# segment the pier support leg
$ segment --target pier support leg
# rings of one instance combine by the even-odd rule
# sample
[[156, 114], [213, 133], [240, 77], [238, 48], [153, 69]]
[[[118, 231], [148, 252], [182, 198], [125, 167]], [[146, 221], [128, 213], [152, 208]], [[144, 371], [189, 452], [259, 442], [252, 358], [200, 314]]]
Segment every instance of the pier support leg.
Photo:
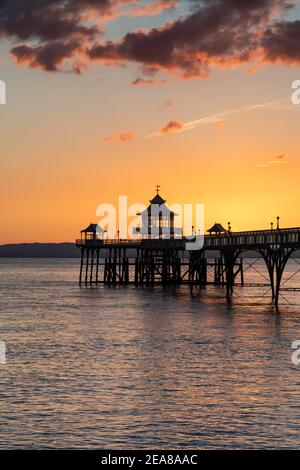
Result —
[[81, 249], [81, 260], [80, 267], [79, 282], [79, 286], [81, 286], [82, 282], [83, 265], [84, 259], [84, 253], [85, 249], [83, 246]]
[[86, 261], [85, 278], [85, 285], [89, 284], [88, 283], [88, 276], [89, 260], [89, 251], [90, 251], [88, 247], [86, 250]]
[[232, 297], [235, 278], [235, 274], [234, 269], [236, 262], [237, 259], [240, 253], [240, 250], [232, 249], [227, 249], [223, 251], [223, 256], [225, 268], [226, 280], [226, 292], [227, 302], [231, 304], [231, 299]]
[[272, 303], [274, 303], [275, 297], [275, 279], [274, 274], [275, 262], [273, 250], [271, 248], [269, 249], [267, 248], [260, 251], [260, 252], [264, 259], [268, 271], [270, 282], [272, 298]]
[[96, 285], [98, 284], [99, 278], [99, 251], [100, 251], [98, 247], [97, 251], [96, 264], [97, 262], [96, 267]]
[[276, 308], [278, 307], [279, 303], [280, 289], [282, 278], [283, 273], [287, 263], [291, 255], [295, 249], [293, 248], [286, 248], [279, 245], [278, 245], [260, 250], [260, 252], [264, 259], [268, 270], [269, 275], [272, 294], [272, 301]]
[[91, 286], [93, 282], [93, 278], [94, 264], [94, 250], [92, 247], [91, 252], [91, 260], [90, 277], [90, 284]]
[[137, 250], [137, 252], [135, 262], [135, 274], [134, 272], [135, 285], [138, 285], [139, 281], [139, 275], [140, 263], [139, 250]]
[[223, 284], [224, 284], [223, 274], [222, 269], [223, 271], [223, 260], [220, 258], [215, 258], [214, 263], [214, 282], [215, 286], [220, 286]]
[[240, 261], [240, 268], [239, 266], [241, 281], [241, 286], [244, 286], [244, 277], [243, 262], [243, 258], [241, 258]]
[[207, 277], [207, 265], [203, 250], [195, 252], [190, 252], [189, 267], [189, 282], [190, 286], [197, 285], [205, 285]]

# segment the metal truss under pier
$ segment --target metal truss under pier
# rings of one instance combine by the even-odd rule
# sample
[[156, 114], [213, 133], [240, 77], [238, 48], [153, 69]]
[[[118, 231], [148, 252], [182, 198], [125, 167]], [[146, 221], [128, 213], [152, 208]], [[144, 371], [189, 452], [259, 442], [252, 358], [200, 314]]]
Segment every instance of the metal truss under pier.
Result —
[[[185, 284], [203, 286], [210, 284], [226, 287], [226, 299], [230, 302], [235, 284], [244, 285], [244, 273], [242, 255], [245, 251], [256, 251], [265, 260], [270, 282], [270, 289], [274, 305], [278, 307], [282, 278], [286, 264], [293, 253], [300, 249], [300, 228], [259, 231], [235, 232], [204, 236], [204, 247], [200, 250], [186, 250], [187, 239], [165, 239], [119, 240], [81, 239], [76, 241], [76, 246], [81, 250], [81, 259], [79, 281], [80, 285], [90, 285], [103, 283], [109, 285], [123, 285], [134, 284], [138, 286], [159, 284], [164, 286]], [[219, 252], [218, 258], [210, 259], [212, 252]], [[212, 279], [208, 279], [208, 272], [213, 273]]]

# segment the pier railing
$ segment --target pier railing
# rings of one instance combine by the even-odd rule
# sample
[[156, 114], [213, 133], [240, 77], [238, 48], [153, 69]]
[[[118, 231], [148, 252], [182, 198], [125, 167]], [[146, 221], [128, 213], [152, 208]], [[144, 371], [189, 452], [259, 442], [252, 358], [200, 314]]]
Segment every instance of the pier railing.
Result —
[[[274, 245], [291, 246], [300, 247], [300, 228], [286, 228], [288, 229], [260, 230], [255, 231], [233, 232], [229, 233], [204, 236], [204, 249], [217, 249], [233, 247], [240, 247], [246, 249]], [[187, 241], [191, 242], [191, 239], [181, 238], [183, 239], [105, 239], [77, 239], [75, 245], [90, 248], [120, 247], [154, 249], [184, 249]]]
[[240, 247], [249, 248], [260, 246], [281, 245], [290, 246], [295, 245], [300, 247], [300, 228], [291, 228], [289, 229], [270, 230], [262, 231], [256, 231], [234, 232], [221, 235], [211, 235], [205, 236], [205, 248], [210, 248], [235, 247]]
[[98, 239], [76, 239], [76, 246], [96, 247], [100, 247], [104, 245], [103, 244], [104, 240]]
[[77, 239], [76, 241], [76, 245], [79, 246], [91, 248], [95, 248], [116, 247], [121, 246], [125, 248], [126, 246], [129, 247], [135, 247], [140, 246], [141, 242], [141, 240], [128, 239]]

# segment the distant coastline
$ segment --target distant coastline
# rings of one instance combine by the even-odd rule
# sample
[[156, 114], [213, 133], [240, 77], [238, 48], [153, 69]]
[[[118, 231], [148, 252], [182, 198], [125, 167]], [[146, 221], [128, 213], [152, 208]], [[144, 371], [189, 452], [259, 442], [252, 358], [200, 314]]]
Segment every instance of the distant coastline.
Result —
[[61, 243], [30, 243], [10, 244], [6, 244], [0, 245], [0, 258], [76, 258], [80, 257], [80, 252], [73, 243], [69, 242], [63, 242]]
[[[0, 258], [80, 258], [80, 251], [72, 242], [50, 243], [42, 243], [36, 242], [34, 243], [4, 244], [0, 245]], [[261, 256], [256, 252], [244, 252], [242, 255], [243, 258], [257, 258]], [[300, 251], [294, 253], [294, 257], [300, 258]], [[218, 254], [211, 252], [211, 258]]]

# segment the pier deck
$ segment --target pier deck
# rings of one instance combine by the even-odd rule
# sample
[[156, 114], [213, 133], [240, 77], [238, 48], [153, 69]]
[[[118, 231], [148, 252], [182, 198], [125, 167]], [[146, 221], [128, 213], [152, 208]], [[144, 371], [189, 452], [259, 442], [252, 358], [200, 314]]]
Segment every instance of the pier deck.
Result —
[[[204, 236], [204, 247], [200, 250], [186, 250], [186, 243], [192, 241], [186, 238], [178, 239], [150, 239], [132, 240], [110, 239], [82, 239], [76, 240], [76, 245], [81, 251], [81, 261], [79, 281], [80, 285], [96, 284], [103, 283], [110, 285], [122, 284], [149, 285], [159, 284], [164, 285], [178, 285], [184, 283], [191, 285], [203, 285], [212, 284], [226, 287], [227, 301], [231, 300], [234, 285], [239, 277], [239, 285], [245, 285], [242, 254], [247, 251], [256, 251], [265, 261], [270, 281], [269, 285], [273, 303], [278, 307], [282, 276], [288, 260], [295, 251], [300, 250], [300, 227], [274, 230], [235, 232]], [[208, 280], [208, 268], [213, 271], [213, 281]], [[217, 252], [218, 256], [212, 261], [209, 258], [211, 252]]]

